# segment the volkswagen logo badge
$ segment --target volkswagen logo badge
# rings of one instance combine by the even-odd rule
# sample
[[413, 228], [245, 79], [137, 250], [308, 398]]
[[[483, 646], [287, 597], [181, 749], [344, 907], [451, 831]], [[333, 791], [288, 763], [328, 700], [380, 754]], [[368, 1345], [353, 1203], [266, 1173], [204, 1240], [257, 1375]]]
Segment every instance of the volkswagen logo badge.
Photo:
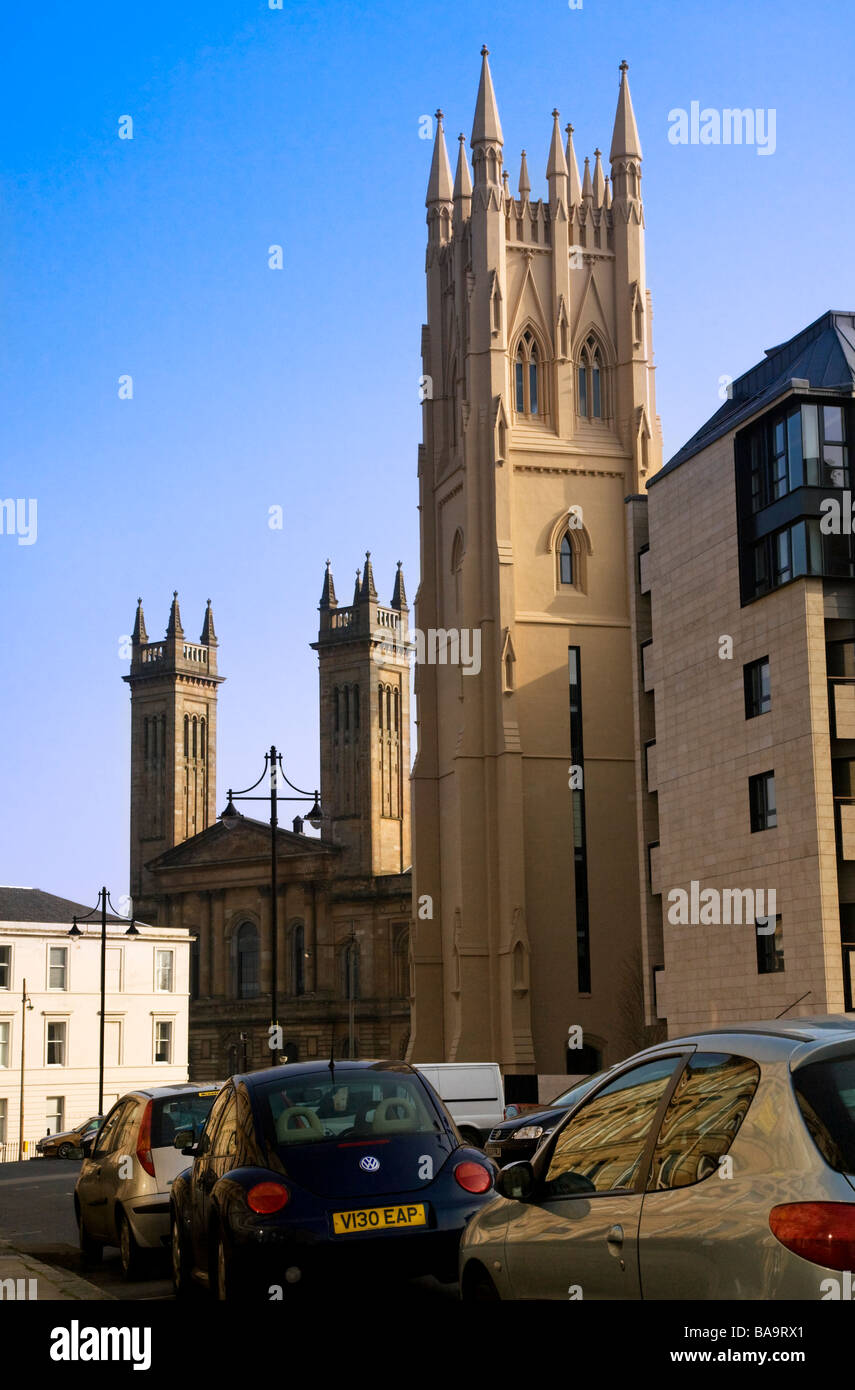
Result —
[[377, 1172], [380, 1167], [379, 1161], [375, 1156], [367, 1155], [360, 1159], [360, 1167], [366, 1172]]

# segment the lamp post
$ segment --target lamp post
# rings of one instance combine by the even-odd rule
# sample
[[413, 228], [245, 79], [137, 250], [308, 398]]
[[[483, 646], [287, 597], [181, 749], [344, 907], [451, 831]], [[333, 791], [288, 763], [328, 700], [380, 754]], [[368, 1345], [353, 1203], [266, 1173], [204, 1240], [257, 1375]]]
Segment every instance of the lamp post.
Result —
[[[107, 902], [113, 907], [112, 901], [106, 887], [102, 887], [98, 895], [98, 904], [87, 913], [79, 917], [74, 915], [71, 929], [66, 934], [76, 940], [84, 936], [78, 927], [78, 922], [85, 922], [95, 914], [100, 906], [101, 920], [100, 989], [99, 1065], [98, 1115], [103, 1115], [105, 1020], [106, 950]], [[139, 933], [133, 919], [122, 918], [113, 910], [114, 919], [131, 922], [124, 935], [130, 937], [139, 937]]]
[[[281, 755], [273, 744], [265, 755], [265, 764], [259, 779], [247, 789], [237, 792], [229, 788], [226, 808], [219, 818], [227, 829], [239, 814], [234, 805], [236, 800], [255, 801], [270, 801], [271, 864], [271, 1030], [278, 1029], [278, 1003], [277, 998], [278, 964], [277, 840], [278, 820], [277, 805], [279, 801], [313, 801], [307, 818], [314, 829], [319, 829], [323, 818], [317, 789], [314, 794], [299, 789], [285, 776]], [[278, 1065], [279, 1050], [276, 1031], [271, 1031], [271, 1066]], [[255, 796], [251, 795], [270, 771], [270, 794]], [[277, 787], [280, 773], [283, 781], [298, 795], [278, 794]]]
[[23, 979], [21, 1004], [22, 1010], [21, 1044], [20, 1083], [19, 1120], [19, 1161], [23, 1159], [24, 1101], [25, 1051], [26, 1011], [33, 1010], [34, 1006], [27, 993], [26, 978]]

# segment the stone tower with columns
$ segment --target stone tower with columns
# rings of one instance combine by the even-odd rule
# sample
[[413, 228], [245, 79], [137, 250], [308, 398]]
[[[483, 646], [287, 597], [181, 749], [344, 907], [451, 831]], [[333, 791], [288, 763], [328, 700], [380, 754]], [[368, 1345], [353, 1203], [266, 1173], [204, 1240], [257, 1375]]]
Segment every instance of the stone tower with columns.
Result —
[[217, 641], [209, 599], [199, 641], [185, 638], [176, 591], [173, 596], [165, 638], [149, 642], [140, 598], [133, 628], [130, 673], [123, 678], [131, 687], [131, 763], [130, 890], [137, 916], [158, 921], [155, 904], [147, 905], [152, 885], [147, 882], [145, 865], [163, 852], [205, 830], [216, 821], [216, 726], [218, 685], [225, 679], [217, 673]]
[[397, 569], [390, 605], [380, 604], [369, 551], [362, 571], [357, 571], [352, 605], [340, 607], [328, 561], [321, 596], [318, 641], [312, 644], [319, 656], [321, 781], [321, 803], [325, 813], [322, 835], [342, 847], [341, 874], [371, 877], [405, 873], [411, 865], [410, 738], [408, 609], [401, 563]]
[[411, 1059], [499, 1061], [517, 1094], [536, 1098], [535, 1077], [584, 1073], [633, 1049], [630, 998], [640, 966], [633, 754], [632, 672], [625, 503], [661, 465], [661, 434], [655, 408], [650, 296], [646, 285], [640, 143], [623, 62], [607, 178], [599, 148], [580, 179], [572, 132], [554, 109], [545, 169], [547, 196], [533, 199], [527, 156], [523, 151], [516, 197], [504, 167], [504, 137], [485, 48], [468, 158], [463, 134], [453, 177], [439, 111], [427, 195], [427, 321], [422, 330], [424, 408], [419, 473], [422, 576], [415, 607], [416, 628], [481, 632], [481, 670], [455, 670], [451, 662], [416, 665], [418, 747], [414, 770], [414, 1020]]

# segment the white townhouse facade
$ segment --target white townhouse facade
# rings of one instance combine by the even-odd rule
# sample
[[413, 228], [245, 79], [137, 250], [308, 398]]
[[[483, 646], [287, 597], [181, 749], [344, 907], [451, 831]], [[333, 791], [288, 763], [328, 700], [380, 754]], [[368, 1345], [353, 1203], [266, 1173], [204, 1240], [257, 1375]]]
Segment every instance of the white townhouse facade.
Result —
[[[23, 1036], [23, 1157], [32, 1156], [37, 1139], [72, 1127], [98, 1113], [100, 1009], [101, 910], [79, 924], [80, 937], [69, 937], [73, 917], [83, 918], [91, 909], [38, 889], [0, 886], [0, 1161], [19, 1157]], [[106, 936], [104, 1084], [104, 1113], [127, 1090], [187, 1081], [191, 935], [186, 929], [136, 924], [137, 935], [127, 936], [128, 922], [108, 913]]]

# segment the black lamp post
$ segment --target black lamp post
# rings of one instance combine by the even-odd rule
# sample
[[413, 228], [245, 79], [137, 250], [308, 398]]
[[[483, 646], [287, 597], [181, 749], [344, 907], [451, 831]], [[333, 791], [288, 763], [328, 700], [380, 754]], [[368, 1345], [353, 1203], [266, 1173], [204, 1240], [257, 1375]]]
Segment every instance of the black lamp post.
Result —
[[[278, 824], [277, 801], [313, 801], [307, 818], [312, 827], [319, 830], [322, 820], [322, 813], [317, 789], [314, 794], [299, 789], [285, 776], [281, 755], [273, 744], [265, 756], [265, 765], [257, 782], [239, 793], [229, 788], [226, 808], [219, 819], [228, 827], [239, 814], [234, 805], [235, 800], [270, 801], [271, 859], [271, 1029], [278, 1029], [278, 1009], [277, 992], [278, 970], [277, 834]], [[270, 794], [251, 795], [270, 771]], [[277, 788], [279, 775], [295, 795], [279, 794]], [[271, 1049], [271, 1065], [278, 1065], [279, 1048], [274, 1045]], [[277, 1036], [273, 1031], [270, 1041], [275, 1045]]]
[[[83, 937], [84, 933], [79, 930], [78, 922], [85, 922], [96, 914], [100, 905], [101, 919], [100, 995], [99, 1066], [98, 1115], [103, 1115], [104, 1052], [105, 1036], [105, 1002], [107, 903], [113, 908], [112, 901], [106, 887], [102, 887], [98, 895], [98, 903], [90, 912], [79, 917], [74, 914], [72, 926], [67, 935], [75, 939]], [[133, 919], [122, 918], [113, 910], [113, 916], [122, 921], [131, 921], [124, 935], [134, 938], [140, 936]]]

